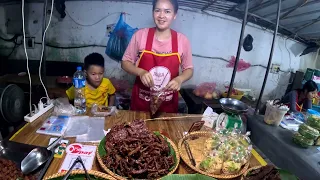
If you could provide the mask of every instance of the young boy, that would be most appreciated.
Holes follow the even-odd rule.
[[[88,107],[92,107],[93,104],[95,104],[107,106],[114,106],[115,100],[115,89],[110,80],[106,78],[103,78],[104,72],[104,59],[102,55],[98,53],[92,53],[85,57],[84,64],[84,70],[86,77],[85,95],[87,108]],[[66,91],[67,97],[68,95],[69,100],[74,100],[74,86],[72,86]]]

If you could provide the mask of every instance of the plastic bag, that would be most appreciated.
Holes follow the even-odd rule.
[[[86,134],[88,131],[88,127],[90,122],[89,121],[89,116],[75,116],[70,118],[67,129],[64,136],[67,137],[77,137],[75,136]]]
[[[150,107],[151,115],[157,114],[156,113],[160,107],[165,98],[164,95],[164,91],[153,89],[155,88],[151,88],[150,91],[151,92],[150,99]]]
[[[242,59],[240,59],[238,63],[237,70],[237,72],[243,71],[251,67],[251,64],[247,62]],[[232,56],[230,60],[229,61],[229,62],[226,66],[226,67],[233,68],[235,64],[235,61],[236,57],[234,56]]]
[[[54,102],[54,110],[53,114],[57,116],[61,115],[65,115],[72,116],[76,114],[76,110],[74,106],[70,104],[68,99],[66,98],[57,98]]]
[[[99,117],[79,116],[75,116],[70,118],[67,129],[64,136],[67,137],[76,137],[76,142],[94,142],[99,141],[103,138],[104,134],[104,126],[105,118],[103,117]]]
[[[89,122],[87,130],[87,133],[82,135],[77,135],[76,138],[76,142],[100,142],[101,139],[105,136],[104,132],[104,128],[105,118],[99,117],[91,117],[90,119],[89,117]]]
[[[96,104],[93,104],[91,109],[91,113],[95,116],[103,117],[113,115],[118,112],[117,111],[117,110],[115,106],[108,107],[104,106],[100,106]]]
[[[197,96],[202,97],[208,99],[212,99],[214,94],[213,94],[215,90],[216,86],[216,83],[212,83],[206,82],[204,83],[203,83],[197,86],[195,90],[192,92]]]
[[[122,57],[133,35],[137,29],[136,27],[135,29],[126,24],[123,18],[123,13],[121,13],[120,18],[115,27],[113,31],[110,36],[109,40],[107,44],[106,53],[109,57],[117,61],[121,61],[122,59]]]

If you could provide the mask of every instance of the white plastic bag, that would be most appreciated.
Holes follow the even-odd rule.
[[[61,115],[65,115],[72,116],[76,114],[76,110],[74,106],[70,104],[68,99],[66,98],[57,98],[54,102],[54,110],[53,114],[57,116]]]

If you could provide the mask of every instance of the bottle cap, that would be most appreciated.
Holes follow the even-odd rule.
[[[78,65],[77,70],[81,70],[80,71],[83,69],[81,68],[83,67],[79,66]]]

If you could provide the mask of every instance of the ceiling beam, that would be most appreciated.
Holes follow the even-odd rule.
[[[275,26],[275,22],[271,21],[271,20],[260,16],[253,13],[248,13],[248,21],[249,21],[254,24],[256,24],[267,29],[271,29],[270,28]],[[282,34],[291,38],[295,37],[294,39],[299,41],[305,44],[309,42],[301,36],[297,35],[291,30],[282,25],[279,25],[279,32]],[[238,18],[244,13],[242,10],[237,8],[235,11],[231,12],[228,13],[228,15]]]
[[[299,8],[305,5],[308,1],[309,0],[304,0],[300,1],[300,3],[297,3],[294,9],[288,11],[282,15],[281,14],[280,19],[282,19],[286,17],[293,12]]]
[[[269,0],[271,1],[267,1],[263,3],[262,3],[257,6],[250,8],[249,10],[251,13],[259,10],[266,7],[273,5],[279,1],[275,0]],[[285,0],[281,0],[283,1]]]
[[[302,16],[308,15],[316,13],[319,13],[320,11],[320,10],[313,10],[315,11],[311,11],[299,14],[290,16],[288,17],[282,18],[285,19],[289,19]]]
[[[312,22],[307,23],[296,29],[295,28],[295,33],[296,33],[314,24],[320,21],[320,16],[316,19],[312,20]]]
[[[307,35],[316,34],[320,34],[320,31],[315,31],[311,32],[305,32],[299,34]]]
[[[283,12],[292,11],[290,10],[294,9],[302,3],[303,3],[304,0],[300,0],[298,4],[292,7],[287,8],[280,10]],[[276,14],[276,12],[273,12],[263,15],[264,18],[266,18],[275,14]],[[303,6],[307,6],[307,4],[315,3],[315,1],[311,1],[313,2],[309,2]]]
[[[305,3],[302,1],[306,1],[305,0],[301,0],[300,3],[292,7],[284,9],[285,10],[281,10],[284,12],[293,10],[292,13],[295,9],[296,10],[297,7],[300,8],[309,6],[315,4],[319,3],[319,1],[317,0],[310,1],[310,0]],[[271,16],[275,14],[275,12],[271,13],[268,14],[263,16],[263,17],[267,17]],[[285,17],[281,17],[282,19]],[[276,19],[272,19],[273,21]],[[301,2],[302,4],[300,7]],[[289,15],[291,13],[290,11]],[[287,13],[286,17],[288,15]]]
[[[305,21],[307,20],[301,20],[303,21],[298,21],[286,24],[282,24],[282,25],[287,27],[290,26],[297,24],[300,24],[304,22],[304,24],[309,23],[314,20],[309,20]]]
[[[211,2],[210,2],[201,9],[203,12],[205,10],[216,2],[218,0],[211,0]]]
[[[304,7],[318,3],[320,2],[317,0],[313,0],[315,1],[309,1],[305,4],[301,7]],[[290,11],[293,9],[294,9],[298,6],[299,6],[300,3],[295,6],[287,8],[282,10],[283,12]],[[272,12],[272,13],[267,14],[262,17],[265,17],[266,18],[275,14],[276,14],[276,12]],[[303,3],[304,0],[299,1]]]
[[[244,2],[233,6],[228,12],[231,12],[235,10],[241,6],[245,4]],[[264,0],[256,0],[259,1],[257,4],[263,3],[261,2]]]

